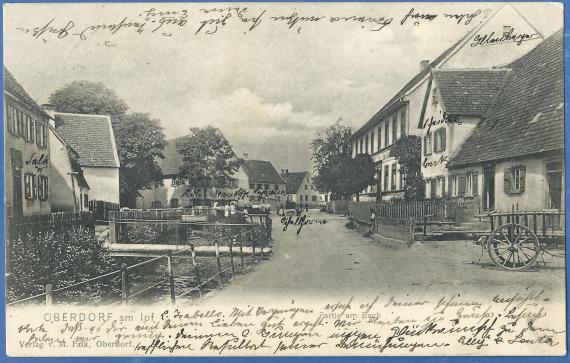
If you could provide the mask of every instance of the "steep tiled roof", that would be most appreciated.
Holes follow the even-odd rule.
[[[469,37],[472,35],[472,30],[446,50],[438,57],[426,67],[417,74],[398,91],[374,116],[364,125],[353,134],[351,138],[355,138],[359,137],[369,130],[372,127],[382,120],[396,109],[399,103],[401,103],[404,96],[421,81],[430,74],[432,68],[437,67],[442,62],[457,48]]]
[[[281,184],[285,184],[285,182],[279,175],[276,170],[273,166],[271,162],[267,161],[259,160],[243,160],[242,166],[249,178],[249,183],[260,183]]]
[[[119,161],[110,117],[105,115],[95,115],[64,113],[55,112],[55,116],[57,133],[79,154],[79,161],[82,166],[93,167],[119,167]]]
[[[40,115],[46,118],[51,118],[32,98],[20,84],[8,69],[4,66],[4,90],[10,93],[19,98],[31,108]]]
[[[286,181],[286,193],[289,194],[295,194],[299,189],[308,172],[306,171],[302,171],[304,172],[292,172],[284,174],[280,174],[282,178]]]
[[[441,97],[447,113],[454,115],[459,115],[482,116],[485,114],[504,85],[508,73],[508,69],[477,69],[471,70],[466,69],[462,70],[437,70],[432,73],[436,82],[438,92]]]
[[[531,51],[508,66],[511,70],[506,85],[496,98],[495,102],[488,112],[485,120],[479,124],[473,133],[466,141],[456,156],[448,164],[449,168],[492,160],[510,158],[564,148],[564,106],[564,81],[563,31],[560,30],[542,42]]]

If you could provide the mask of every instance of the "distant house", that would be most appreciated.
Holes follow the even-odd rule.
[[[57,134],[53,127],[50,126],[49,133],[49,140],[51,155],[51,166],[50,177],[51,183],[52,207],[52,212],[65,211],[89,211],[89,192],[90,188],[83,174],[83,171],[79,162],[79,154]]]
[[[278,173],[270,161],[260,160],[251,160],[246,158],[243,161],[242,167],[247,177],[249,189],[249,203],[273,203],[276,205],[285,204],[286,197],[286,182]]]
[[[53,112],[56,133],[79,155],[79,163],[83,171],[84,176],[90,188],[89,199],[96,201],[101,201],[120,204],[119,173],[120,165],[112,126],[110,117],[106,115],[95,115]]]
[[[509,73],[506,83],[485,116],[455,155],[451,157],[448,166],[450,175],[456,176],[457,184],[451,186],[453,193],[469,190],[469,182],[481,185],[481,193],[473,197],[481,198],[482,204],[486,210],[509,210],[514,206],[522,210],[564,209],[565,193],[564,158],[564,35],[561,29],[537,46],[527,54],[508,65]]]
[[[15,216],[37,214],[46,214],[51,212],[52,198],[50,191],[51,182],[50,177],[51,166],[50,159],[50,148],[48,137],[50,116],[34,101],[8,70],[4,67],[4,133],[5,137],[4,150],[4,180],[6,211],[6,216]]]
[[[364,153],[370,154],[376,165],[376,184],[368,187],[359,195],[361,200],[374,200],[378,198],[384,201],[403,196],[406,183],[405,177],[401,172],[396,159],[390,155],[390,151],[395,142],[405,135],[421,135],[425,119],[422,111],[428,90],[432,88],[432,70],[456,69],[469,67],[488,68],[507,64],[530,50],[543,39],[542,34],[511,4],[505,4],[491,14],[483,13],[477,19],[481,22],[473,27],[469,32],[432,61],[424,60],[420,62],[418,72],[362,126],[351,135],[352,157]],[[524,34],[529,36],[528,40],[519,44],[513,41],[496,41],[496,38],[514,39],[513,36]],[[493,46],[487,46],[482,39],[493,39]]]
[[[151,188],[138,191],[140,195],[137,199],[137,208],[149,209],[174,208],[198,205],[202,205],[205,199],[207,203],[212,204],[214,200],[221,202],[239,199],[233,195],[240,189],[245,191],[248,187],[247,176],[241,168],[236,172],[228,182],[226,186],[211,187],[204,199],[203,190],[199,187],[192,187],[187,184],[187,181],[179,177],[179,168],[183,163],[182,156],[177,149],[177,143],[181,141],[183,137],[174,139],[168,140],[163,151],[164,159],[158,159],[157,162],[161,169],[163,174],[162,179]]]
[[[308,171],[294,172],[290,172],[287,170],[282,170],[281,177],[287,181],[287,201],[293,202],[304,206],[306,202],[312,207],[316,207],[329,201],[329,195],[326,193],[322,193],[315,189],[311,181],[311,176]]]
[[[267,161],[245,159],[240,167],[225,185],[219,185],[210,187],[204,199],[203,191],[200,187],[188,185],[186,180],[179,177],[179,169],[183,162],[182,158],[177,149],[177,144],[182,138],[168,140],[163,153],[166,158],[156,160],[163,173],[162,180],[156,183],[153,188],[138,191],[140,196],[137,200],[137,208],[149,208],[153,209],[186,207],[187,206],[202,205],[206,200],[206,204],[211,205],[215,202],[222,204],[234,200],[241,204],[267,203],[284,201],[285,191],[285,182],[279,175],[271,163]]]

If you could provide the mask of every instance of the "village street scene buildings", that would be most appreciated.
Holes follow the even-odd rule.
[[[229,26],[194,34],[191,52],[180,47],[187,33],[176,33],[168,23],[160,34],[131,35],[132,29],[121,29],[113,46],[101,28],[96,42],[57,40],[58,53],[81,51],[83,63],[57,69],[72,74],[61,78],[47,66],[22,67],[22,57],[13,56],[4,68],[4,165],[7,265],[7,297],[10,304],[105,303],[258,303],[264,298],[288,302],[298,295],[314,301],[342,296],[407,296],[403,300],[437,300],[466,293],[476,296],[521,296],[521,291],[541,290],[562,315],[565,302],[565,174],[564,33],[561,10],[551,4],[432,4],[421,11],[421,4],[339,4],[259,4],[276,18],[242,33],[243,18],[227,16]],[[345,15],[361,9],[389,10],[394,23],[384,29],[370,29]],[[316,14],[345,21],[306,21],[277,29],[281,6],[298,14]],[[10,44],[12,53],[39,43],[21,31]],[[200,4],[192,4],[195,16],[208,16]],[[277,49],[272,41],[275,34],[284,34]],[[464,12],[474,17],[471,24],[457,15]],[[429,20],[429,11],[440,15]]]

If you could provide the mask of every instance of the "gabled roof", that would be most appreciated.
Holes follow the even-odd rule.
[[[243,161],[242,167],[248,176],[250,183],[258,183],[281,184],[285,184],[285,182],[279,175],[274,167],[270,161],[254,160],[247,159]]]
[[[56,123],[56,132],[78,153],[81,166],[86,167],[114,167],[118,168],[120,166],[110,117],[106,115],[99,115],[79,114],[55,112],[54,116]]]
[[[561,150],[564,146],[564,55],[563,30],[560,30],[539,44],[531,51],[508,66],[511,70],[506,85],[496,98],[495,102],[488,112],[485,120],[481,122],[463,145],[456,156],[451,159],[447,166],[455,167],[499,159],[512,158],[554,150]]]
[[[39,106],[20,84],[8,69],[4,66],[4,91],[9,93],[19,98],[33,110],[39,115],[49,119],[51,118],[45,111],[42,107]]]
[[[282,174],[280,174],[282,178],[286,181],[286,194],[294,194],[298,191],[306,177],[309,171],[304,171],[302,172],[293,172]]]
[[[422,80],[430,75],[431,69],[436,67],[441,63],[449,56],[465,41],[470,37],[474,30],[470,30],[467,34],[445,51],[425,68],[418,73],[397,92],[374,116],[351,136],[352,139],[361,136],[376,124],[388,116],[401,105],[403,105],[403,97],[411,90],[421,82]]]
[[[461,69],[459,70],[434,70],[433,74],[438,92],[441,97],[447,113],[451,115],[456,115],[483,116],[487,111],[504,85],[507,77],[508,69]]]

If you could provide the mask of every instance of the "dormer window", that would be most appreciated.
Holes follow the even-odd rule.
[[[508,25],[504,25],[503,28],[503,36],[508,36],[512,29],[512,27]]]

